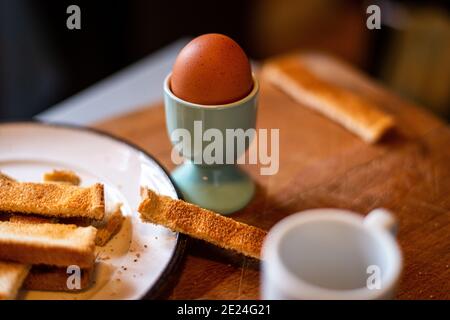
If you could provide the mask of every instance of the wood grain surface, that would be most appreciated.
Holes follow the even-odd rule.
[[[375,145],[368,145],[335,123],[313,111],[295,102],[262,79],[257,123],[259,128],[280,128],[280,166],[278,174],[271,176],[260,176],[257,164],[243,167],[257,182],[257,193],[248,207],[231,216],[236,219],[269,230],[277,221],[291,214],[305,209],[327,207],[343,208],[366,214],[374,208],[383,207],[391,209],[400,221],[398,239],[404,255],[404,269],[397,296],[400,299],[450,299],[450,128],[423,108],[404,101],[348,66],[328,57],[319,55],[304,56],[310,66],[337,84],[348,87],[374,100],[385,110],[395,116],[399,128]],[[167,296],[172,299],[259,299],[259,266],[257,261],[239,256],[214,247],[201,241],[193,240],[190,245],[177,282]],[[166,131],[163,105],[161,104],[100,123],[94,126],[139,145],[153,155],[169,170],[175,168],[170,159],[171,146]]]

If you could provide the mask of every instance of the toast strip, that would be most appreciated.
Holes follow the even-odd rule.
[[[213,212],[183,201],[171,199],[170,197],[157,195],[155,192],[145,188],[142,192],[143,199],[138,210],[141,214],[141,218],[145,221],[163,225],[176,232],[180,232],[211,243],[223,248],[234,250],[244,255],[259,259],[263,240],[266,235],[266,231],[236,221]]]
[[[349,90],[339,87],[321,79],[305,67],[297,55],[293,55],[275,59],[265,64],[262,71],[263,77],[268,80],[293,98],[298,102],[319,112],[340,124],[366,141],[366,142],[373,143],[380,139],[385,132],[394,126],[394,119],[389,115],[378,109],[376,105],[370,101]]]
[[[81,269],[80,289],[69,289],[67,282],[72,273],[67,273],[67,268],[54,267],[48,266],[33,266],[23,284],[23,288],[30,290],[53,291],[63,291],[74,292],[87,289],[92,283],[92,276],[94,272],[94,268]]]
[[[0,179],[0,211],[22,213],[37,214],[54,217],[87,217],[95,219],[103,219],[105,210],[103,185],[97,183],[88,188],[85,188],[63,184],[35,183],[24,183],[12,181],[5,179]]]
[[[93,227],[78,227],[74,225],[69,225],[45,223],[36,224],[4,222],[0,222],[0,260],[8,260],[28,264],[43,264],[57,266],[62,266],[77,265],[81,268],[88,268],[93,265],[95,257],[95,245],[96,229]]]
[[[15,298],[25,279],[30,269],[30,266],[17,263],[9,262],[4,262],[0,261],[0,300],[10,300]]]
[[[81,181],[80,177],[74,172],[69,170],[54,170],[51,172],[44,173],[43,178],[44,182],[51,183],[60,183],[78,186],[79,184],[80,186]]]
[[[105,246],[112,238],[115,235],[119,232],[123,224],[124,218],[121,208],[122,204],[118,204],[114,210],[114,211],[106,215],[104,222],[103,220],[101,224],[93,224],[97,229],[96,242],[95,240],[97,246]]]

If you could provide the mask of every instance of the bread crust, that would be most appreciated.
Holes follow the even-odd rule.
[[[103,219],[105,210],[104,197],[104,188],[102,184],[97,183],[88,188],[84,188],[65,184],[33,183],[27,183],[17,182],[5,179],[0,179],[0,211],[22,213],[36,214],[53,217],[86,217],[94,219]]]
[[[22,223],[0,222],[0,260],[8,260],[28,264],[43,264],[57,266],[77,265],[81,268],[87,268],[92,267],[95,259],[95,243],[96,229],[93,227],[78,227],[74,225],[53,224],[45,223],[36,224]]]
[[[319,78],[304,65],[298,55],[290,55],[279,58],[276,58],[267,62],[263,67],[262,72],[262,76],[276,86],[300,103],[317,111],[343,126],[360,137],[365,141],[371,143],[378,141],[388,130],[394,126],[394,118],[382,111],[371,101],[349,90],[339,87]]]
[[[259,259],[263,241],[267,233],[263,230],[237,221],[181,200],[175,200],[169,197],[158,195],[154,192],[146,188],[142,190],[143,199],[138,210],[143,220],[149,222],[163,225],[176,232],[187,234],[195,238],[203,240],[223,248],[233,250],[247,256]]]

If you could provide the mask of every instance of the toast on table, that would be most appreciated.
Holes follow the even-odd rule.
[[[361,137],[364,141],[371,143],[377,142],[385,133],[395,125],[394,118],[380,109],[373,101],[350,90],[330,83],[316,75],[313,71],[307,68],[299,56],[294,54],[272,59],[265,63],[262,69],[262,77],[270,82],[300,103],[317,111],[340,124],[350,131]]]
[[[209,242],[223,248],[233,250],[247,256],[259,259],[263,241],[266,235],[266,231],[234,220],[232,219],[183,201],[173,199],[167,196],[158,195],[153,191],[143,187],[142,192],[143,199],[138,210],[143,220],[149,222],[163,225],[174,231],[190,235],[195,238]]]

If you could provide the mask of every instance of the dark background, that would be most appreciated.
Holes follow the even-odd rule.
[[[360,1],[312,0],[188,1],[68,1],[0,0],[0,119],[28,118],[183,36],[193,37],[203,33],[216,32],[227,34],[239,42],[252,59],[259,60],[294,49],[310,49],[326,51],[338,56],[363,69],[401,94],[424,105],[438,115],[449,118],[450,56],[450,22],[447,1]],[[368,30],[365,25],[367,16],[365,10],[369,4],[379,4],[382,8],[383,25],[381,30]],[[76,3],[81,9],[81,30],[66,29],[67,7]]]

